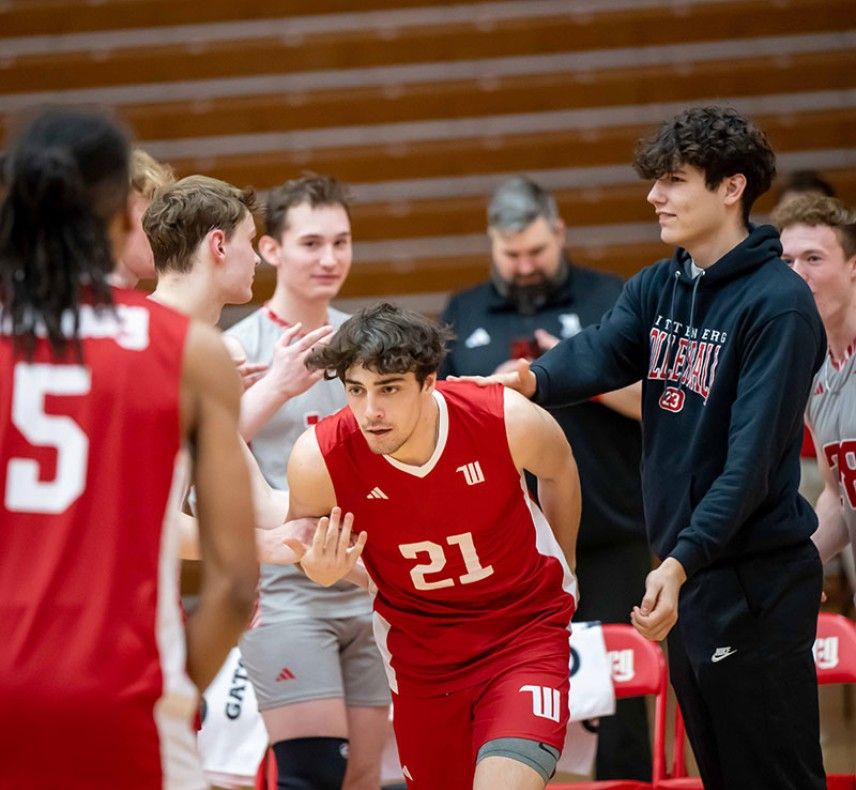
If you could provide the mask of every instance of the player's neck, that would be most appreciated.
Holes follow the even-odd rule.
[[[211,326],[215,326],[219,320],[223,307],[223,303],[210,293],[210,289],[191,274],[183,274],[167,273],[160,276],[155,290],[151,298],[191,317]]]
[[[439,406],[431,393],[430,402],[424,410],[413,432],[407,441],[392,456],[396,461],[412,466],[421,466],[428,462],[434,453],[439,439]]]
[[[279,318],[291,324],[301,322],[303,331],[310,331],[328,323],[329,302],[325,300],[309,301],[302,299],[278,284],[273,295],[267,304],[268,308]]]
[[[139,282],[139,278],[120,260],[111,274],[114,279],[113,283],[118,287],[129,288],[131,289],[136,288]]]
[[[841,313],[825,322],[825,328],[829,350],[833,360],[838,361],[846,358],[848,348],[853,344],[856,337],[856,297],[842,309]]]

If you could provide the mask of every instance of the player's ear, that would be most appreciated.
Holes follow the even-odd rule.
[[[747,184],[746,176],[741,173],[737,173],[724,179],[725,185],[724,195],[726,205],[732,205],[737,203],[741,200]]]
[[[423,381],[422,386],[423,390],[433,391],[436,383],[437,377],[437,372],[435,372],[428,374]]]
[[[205,239],[205,243],[213,260],[224,264],[226,254],[225,249],[226,235],[220,228],[215,228],[209,231]]]
[[[279,263],[281,245],[275,238],[267,234],[263,234],[258,241],[258,253],[265,262],[275,266]]]

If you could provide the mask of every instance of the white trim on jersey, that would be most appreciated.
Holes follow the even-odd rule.
[[[391,629],[391,624],[381,615],[377,611],[373,611],[373,631],[376,643],[382,659],[388,682],[390,688],[393,693],[398,693],[398,687],[396,674],[394,669],[391,665],[392,654],[388,646],[388,636]]]
[[[162,692],[154,707],[154,716],[160,739],[161,759],[165,790],[190,790],[208,788],[202,773],[191,723],[198,701],[196,688],[186,673],[186,650],[184,630],[179,604],[179,533],[177,521],[170,516],[179,509],[189,478],[189,454],[183,447],[176,455],[172,485],[164,514],[159,556],[156,634],[163,684]]]
[[[524,476],[520,475],[520,484],[524,499],[531,515],[536,534],[536,549],[542,555],[556,558],[560,562],[564,572],[562,585],[565,592],[573,596],[576,604],[579,600],[577,579],[569,567],[562,550],[548,522],[540,509],[530,497]]]
[[[381,456],[391,465],[399,470],[419,478],[424,478],[433,470],[441,457],[447,443],[449,426],[448,408],[444,396],[435,388],[433,395],[439,409],[438,440],[433,453],[426,463],[420,466],[406,464],[388,455]]]

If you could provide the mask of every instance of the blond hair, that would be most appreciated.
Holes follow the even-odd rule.
[[[793,225],[802,224],[813,227],[820,226],[829,226],[836,234],[847,259],[856,254],[856,212],[837,198],[810,193],[806,193],[786,202],[774,210],[771,219],[780,232]]]
[[[136,148],[131,151],[130,166],[130,184],[132,189],[149,201],[153,198],[156,190],[174,183],[175,179],[172,169],[169,165],[160,163],[144,150]]]

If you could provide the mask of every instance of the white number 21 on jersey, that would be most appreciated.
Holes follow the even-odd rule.
[[[39,466],[35,460],[23,458],[11,458],[8,464],[5,497],[5,506],[8,511],[52,514],[61,513],[84,492],[89,446],[88,438],[74,420],[66,416],[50,415],[45,412],[45,399],[46,395],[61,396],[77,396],[87,394],[91,387],[91,375],[89,370],[81,366],[17,363],[14,369],[11,420],[22,435],[34,446],[55,448],[57,453],[56,472],[54,480],[40,481]]]
[[[431,590],[454,586],[455,580],[451,577],[430,581],[426,580],[425,575],[439,573],[446,565],[446,556],[443,547],[431,541],[422,541],[414,543],[400,545],[399,550],[406,559],[416,559],[421,552],[428,555],[429,563],[414,566],[409,573],[417,590]],[[468,532],[446,537],[446,542],[451,546],[457,546],[463,558],[467,572],[458,578],[459,584],[470,584],[488,577],[494,573],[493,566],[482,567],[473,542],[472,533]]]

